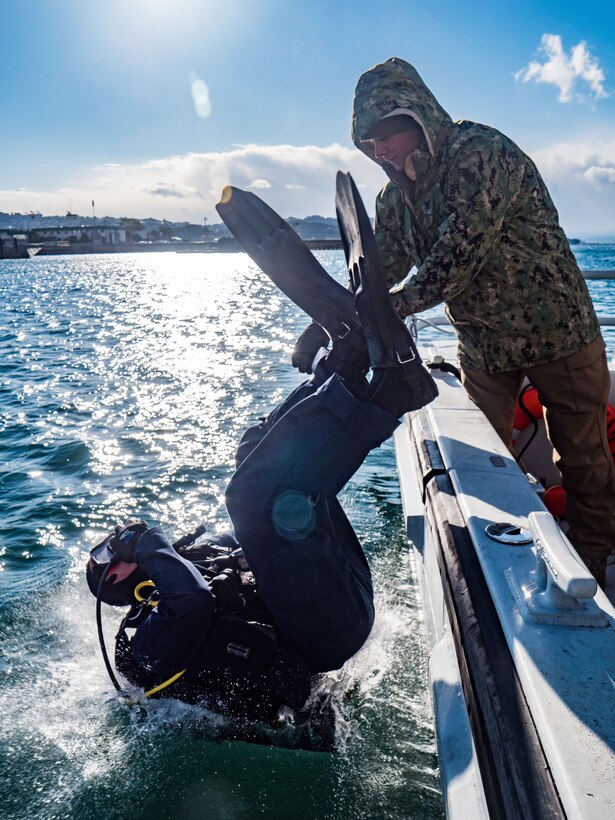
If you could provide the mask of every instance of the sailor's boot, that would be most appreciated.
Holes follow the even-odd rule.
[[[606,589],[606,577],[607,561],[608,555],[602,552],[584,550],[580,547],[578,551],[581,558],[602,589]]]

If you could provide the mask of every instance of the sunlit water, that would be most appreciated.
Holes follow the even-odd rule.
[[[220,721],[203,711],[168,699],[132,709],[119,701],[103,667],[95,631],[94,602],[84,583],[83,567],[88,546],[124,517],[137,512],[177,536],[205,521],[212,531],[227,523],[222,494],[231,474],[234,447],[242,430],[301,379],[289,365],[289,349],[307,320],[241,255],[146,254],[135,256],[87,256],[0,262],[0,636],[0,811],[7,818],[329,818],[439,818],[442,813],[418,602],[405,541],[392,444],[373,453],[343,493],[343,502],[368,553],[375,579],[378,621],[364,650],[325,682],[336,706],[336,754],[273,748],[226,740]],[[615,268],[614,246],[575,247],[583,268]],[[615,315],[615,287],[609,282],[588,283],[600,313]],[[318,255],[330,272],[343,277],[341,252]],[[106,632],[112,639],[117,613],[106,611]],[[615,328],[604,332],[612,355]]]
[[[377,623],[365,648],[326,683],[336,706],[336,754],[273,748],[225,740],[218,721],[203,711],[168,699],[132,709],[119,701],[103,667],[96,636],[93,599],[86,587],[83,570],[87,549],[117,522],[136,512],[176,537],[205,521],[212,531],[227,524],[222,492],[232,472],[233,449],[244,427],[266,412],[301,378],[289,365],[289,350],[307,319],[241,254],[147,254],[131,256],[85,256],[0,262],[0,497],[3,505],[0,520],[0,806],[2,817],[21,818],[343,818],[438,818],[442,813],[418,604],[405,541],[393,450],[390,442],[372,455],[343,492],[343,502],[368,554],[376,581]],[[342,276],[342,254],[318,254],[329,271]],[[106,630],[111,642],[118,613],[105,612]]]

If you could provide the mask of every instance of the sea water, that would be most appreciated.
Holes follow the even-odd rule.
[[[342,501],[368,554],[375,581],[377,620],[369,641],[342,671],[328,675],[325,685],[334,707],[336,753],[325,753],[233,742],[216,716],[169,699],[129,707],[119,700],[105,670],[96,637],[94,601],[85,584],[84,567],[88,549],[118,522],[135,513],[165,527],[173,539],[204,522],[212,532],[228,524],[222,494],[232,471],[234,447],[243,429],[268,410],[302,378],[290,366],[290,349],[307,320],[242,254],[168,254],[61,257],[0,261],[0,812],[3,818],[314,818],[438,818],[443,816],[416,585],[405,539],[393,448],[390,441],[373,453],[342,493]],[[576,246],[582,268],[615,269],[614,246]],[[600,313],[615,314],[615,290],[609,282],[588,283]],[[318,258],[332,274],[344,280],[342,252],[320,252]],[[119,613],[106,607],[103,624],[111,644]]]
[[[170,253],[36,258],[0,261],[0,636],[0,815],[4,818],[254,818],[440,817],[441,805],[420,622],[403,527],[392,443],[374,452],[343,492],[342,501],[368,554],[374,573],[378,616],[371,638],[361,652],[326,682],[336,713],[334,754],[230,742],[216,717],[170,699],[130,708],[118,699],[103,665],[96,632],[94,599],[85,585],[86,552],[117,523],[135,514],[164,527],[173,539],[203,523],[213,532],[228,524],[222,496],[233,469],[234,448],[242,432],[303,378],[290,365],[290,349],[308,320],[243,254],[180,254]],[[343,279],[343,256],[339,252],[318,254],[325,267]],[[111,645],[119,613],[105,606],[105,632]]]

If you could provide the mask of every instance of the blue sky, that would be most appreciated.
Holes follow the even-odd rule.
[[[454,2],[310,0],[109,0],[26,0],[0,3],[0,93],[3,127],[0,131],[0,211],[90,214],[93,198],[99,215],[219,221],[213,207],[226,182],[254,190],[285,216],[332,215],[335,170],[350,170],[361,187],[369,212],[384,176],[353,147],[349,138],[352,95],[360,73],[395,54],[413,63],[451,116],[493,124],[514,139],[534,158],[546,179],[568,234],[615,234],[615,5],[611,2]]]

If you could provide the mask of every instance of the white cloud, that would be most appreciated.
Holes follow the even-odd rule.
[[[230,184],[240,188],[261,188],[260,194],[281,216],[334,215],[335,177],[337,170],[350,171],[362,191],[368,211],[372,214],[375,195],[386,180],[382,170],[356,149],[334,144],[328,146],[256,145],[239,145],[226,152],[192,153],[154,159],[140,164],[109,164],[88,170],[74,187],[48,191],[32,190],[0,191],[0,211],[19,212],[38,210],[46,214],[62,214],[68,209],[83,214],[90,213],[92,198],[96,201],[97,215],[148,217],[202,222],[204,215],[209,221],[220,222],[214,207],[224,186]]]
[[[608,184],[615,184],[615,166],[599,166],[593,165],[584,172],[584,176],[592,181],[599,184],[603,183]]]
[[[604,87],[605,76],[596,58],[591,55],[584,40],[572,47],[569,55],[564,51],[561,35],[543,34],[539,49],[545,56],[545,62],[531,61],[528,66],[516,72],[514,76],[517,81],[526,82],[533,81],[555,85],[559,90],[559,101],[563,103],[586,100],[585,96],[575,90],[580,86],[589,86],[594,100],[610,96]]]
[[[328,146],[240,145],[226,152],[194,153],[155,159],[138,165],[110,164],[92,169],[73,187],[54,190],[0,190],[0,211],[25,213],[32,210],[48,214],[62,214],[69,210],[82,214],[91,213],[91,200],[95,199],[97,215],[148,217],[201,223],[204,216],[211,222],[221,222],[214,207],[224,186],[230,184],[246,189],[260,179],[270,186],[256,191],[282,216],[334,215],[335,177],[337,170],[349,171],[358,186],[369,213],[373,214],[374,198],[386,179],[382,170],[356,149],[334,144]],[[544,177],[569,235],[581,233],[615,233],[615,138],[589,136],[583,141],[552,144],[531,153]]]
[[[615,233],[615,140],[592,138],[585,141],[558,143],[531,153],[546,182],[560,214],[561,221],[568,232],[602,233]]]
[[[246,187],[253,189],[270,189],[272,186],[267,180],[263,179],[256,179]]]
[[[149,188],[149,192],[155,195],[165,197],[173,197],[183,199],[194,197],[202,199],[203,195],[193,187],[182,186],[178,186],[171,183],[159,183]]]
[[[608,140],[592,139],[591,141],[579,142],[557,143],[547,148],[535,152],[531,155],[544,173],[556,177],[567,175],[573,175],[579,178],[591,179],[592,175],[592,169],[615,170],[615,140]]]

